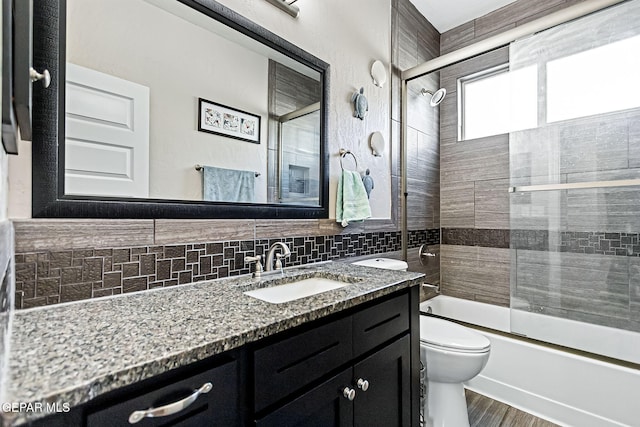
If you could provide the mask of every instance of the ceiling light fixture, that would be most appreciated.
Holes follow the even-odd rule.
[[[298,18],[300,10],[297,6],[293,4],[298,0],[267,0],[268,2],[284,11],[290,15],[294,18]]]

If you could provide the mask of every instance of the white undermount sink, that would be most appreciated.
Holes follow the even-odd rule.
[[[267,302],[276,304],[280,303],[289,302],[298,299],[341,288],[350,284],[349,283],[325,278],[318,277],[305,279],[290,283],[243,292],[244,294],[261,300]]]

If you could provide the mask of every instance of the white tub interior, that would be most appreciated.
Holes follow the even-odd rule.
[[[480,375],[466,384],[467,388],[561,425],[586,427],[625,426],[640,426],[640,407],[637,396],[640,389],[640,370],[598,360],[490,332],[481,331],[492,343],[491,354],[487,365]],[[506,308],[444,296],[439,296],[421,304],[421,310],[426,311],[430,306],[434,314],[509,333],[510,310]],[[640,354],[640,346],[634,350]]]

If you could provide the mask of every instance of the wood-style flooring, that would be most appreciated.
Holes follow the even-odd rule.
[[[557,427],[557,425],[519,410],[506,404],[489,398],[469,390],[465,390],[470,426],[473,427]]]

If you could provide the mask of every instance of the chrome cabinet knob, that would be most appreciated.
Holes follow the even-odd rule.
[[[354,400],[356,395],[356,391],[354,389],[347,387],[346,386],[343,390],[343,396],[349,400],[349,401],[353,401]]]
[[[51,77],[49,71],[45,69],[42,73],[38,73],[35,69],[31,67],[29,70],[29,74],[30,76],[31,82],[42,81],[42,84],[44,88],[48,88],[50,85],[51,81]]]
[[[369,387],[369,381],[361,378],[359,378],[356,383],[357,387],[363,391],[367,391]]]

